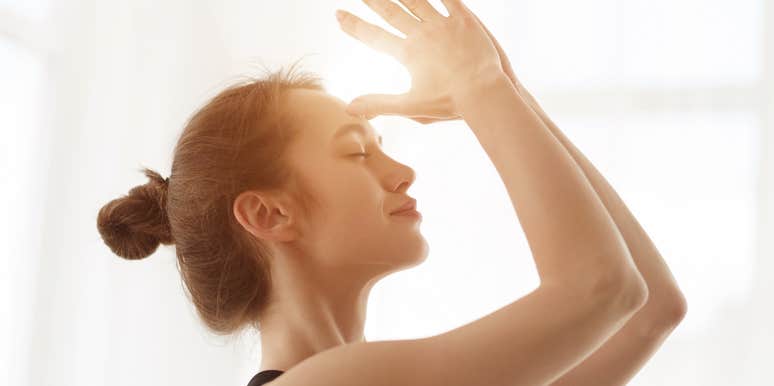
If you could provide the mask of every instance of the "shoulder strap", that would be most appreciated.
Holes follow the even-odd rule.
[[[257,386],[262,385],[271,381],[280,376],[285,371],[277,370],[265,370],[256,374],[250,381],[247,386]]]

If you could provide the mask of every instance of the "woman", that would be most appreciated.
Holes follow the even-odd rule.
[[[365,3],[408,37],[399,38],[346,12],[338,12],[343,30],[373,48],[388,53],[406,65],[412,76],[412,89],[402,96],[373,95],[357,98],[349,106],[324,92],[315,78],[275,75],[224,90],[191,118],[176,146],[170,178],[145,168],[150,181],[102,207],[97,225],[107,245],[117,254],[130,260],[145,257],[162,244],[175,244],[181,274],[201,318],[215,333],[228,334],[250,326],[261,330],[262,364],[249,386],[271,383],[277,386],[314,385],[606,385],[623,384],[634,375],[685,314],[685,300],[649,238],[606,181],[557,128],[515,77],[506,56],[492,35],[460,0],[442,1],[450,16],[443,16],[425,0],[401,1],[411,13],[388,0],[370,0]],[[415,178],[414,171],[381,151],[381,139],[365,119],[382,114],[401,115],[422,123],[464,118],[502,178],[528,240],[541,281],[537,290],[474,322],[439,335],[420,339],[367,342],[363,336],[368,294],[378,279],[423,262],[428,253],[427,243],[419,232],[420,215],[414,211],[393,212],[415,205],[406,193]]]

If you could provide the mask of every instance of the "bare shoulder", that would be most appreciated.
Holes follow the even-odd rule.
[[[272,386],[360,386],[364,385],[381,386],[465,386],[475,384],[503,386],[548,384],[581,362],[622,326],[644,303],[642,294],[629,285],[596,284],[586,287],[569,289],[556,286],[542,286],[514,302],[472,322],[439,335],[418,339],[365,342],[339,346],[310,357],[296,365],[272,382]]]
[[[272,382],[272,386],[316,385],[359,386],[366,384],[375,386],[400,384],[409,385],[441,385],[437,380],[441,367],[438,352],[440,348],[435,337],[418,339],[390,340],[354,343],[336,347],[317,354],[295,365]]]

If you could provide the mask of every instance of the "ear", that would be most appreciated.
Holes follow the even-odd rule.
[[[279,199],[263,193],[255,191],[246,191],[239,194],[235,200],[232,208],[234,216],[244,229],[256,237],[261,239],[277,241],[287,241],[291,240],[297,236],[294,223],[287,206],[282,203]]]

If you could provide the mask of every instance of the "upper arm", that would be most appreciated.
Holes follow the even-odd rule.
[[[475,321],[439,335],[420,339],[355,343],[336,347],[313,356],[293,367],[274,381],[274,386],[321,385],[352,386],[358,385],[457,386],[480,384],[495,386],[532,385],[549,383],[574,366],[598,347],[626,321],[642,303],[642,294],[628,290],[610,290],[592,297],[587,293],[570,291],[564,288],[543,285],[518,300]]]

